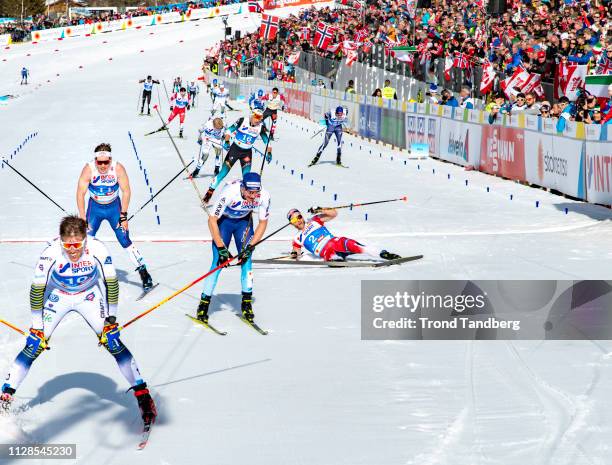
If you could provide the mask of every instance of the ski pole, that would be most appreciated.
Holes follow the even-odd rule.
[[[268,140],[265,147],[264,151],[262,155],[263,156],[262,163],[260,170],[260,176],[262,176],[266,160],[267,150],[271,140],[271,135],[273,134],[273,130],[275,126],[275,124],[273,123],[270,130],[270,134],[268,136]]]
[[[154,105],[154,109],[158,115],[166,131],[183,166],[185,172],[189,177],[189,173],[187,167],[188,166],[185,162],[168,128],[165,123],[157,105]],[[202,208],[203,208],[207,215],[210,215],[207,208],[203,201],[203,197],[197,185],[191,177],[190,180],[196,192],[200,202]]]
[[[18,332],[24,336],[28,335],[26,333],[26,332],[14,325],[0,318],[0,323],[1,323]]]
[[[327,128],[324,128],[326,127],[322,128],[316,133],[312,136],[311,135],[310,139],[313,139],[324,131]]]
[[[164,299],[145,311],[136,316],[120,327],[120,331],[124,329],[146,315],[150,313],[180,294],[212,274],[224,267],[229,266],[230,263],[238,258],[239,255],[232,257],[193,281]],[[262,243],[288,226],[293,223],[289,222],[282,226],[258,241],[254,246],[256,246]]]
[[[143,91],[139,90],[137,102],[137,113],[138,111],[139,106],[140,108],[140,104],[142,93],[142,92]],[[143,104],[144,106],[144,101]]]
[[[361,203],[357,203],[339,206],[333,207],[315,207],[317,208],[312,207],[308,209],[308,213],[315,213],[321,210],[326,209],[340,209],[358,207],[376,204],[393,202],[398,201],[407,201],[407,197],[405,196],[399,198],[377,201]]]
[[[163,85],[167,98],[168,103],[170,104],[170,99],[165,82],[165,80],[162,80]]]
[[[45,193],[20,172],[9,164],[6,158],[2,158],[2,162],[5,164],[16,173],[33,187],[45,197],[49,200],[61,210],[65,213],[67,213],[67,211],[57,203],[49,196]]]
[[[172,178],[160,189],[148,200],[135,212],[128,218],[128,222],[129,221],[146,206],[151,202],[167,187],[179,176],[184,172],[184,169],[182,169]],[[190,166],[193,162],[193,160],[191,160],[187,166]]]

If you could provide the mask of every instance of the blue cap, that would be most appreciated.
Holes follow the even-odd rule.
[[[217,78],[213,79],[212,83],[213,81],[213,84],[215,84],[219,81],[216,79]]]
[[[261,191],[261,178],[259,174],[255,172],[250,172],[245,174],[244,174],[241,185],[247,190],[252,191]]]
[[[263,96],[264,94],[264,93],[263,89],[259,89],[257,92],[258,97],[259,96]]]
[[[341,106],[337,106],[335,112],[336,114],[340,113],[344,113],[344,108]]]

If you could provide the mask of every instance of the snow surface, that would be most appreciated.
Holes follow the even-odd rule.
[[[40,356],[18,393],[14,416],[0,418],[0,442],[27,440],[48,443],[78,443],[78,460],[55,463],[108,464],[283,464],[340,465],[611,464],[609,392],[612,388],[608,342],[421,342],[360,340],[360,283],[362,279],[608,279],[612,260],[610,211],[433,160],[416,161],[348,136],[343,159],[350,169],[332,167],[333,145],[326,151],[319,166],[306,168],[321,138],[310,139],[318,125],[295,116],[282,115],[272,163],[264,169],[264,186],[271,192],[273,209],[269,232],[283,224],[288,208],[332,204],[335,193],[339,204],[408,196],[408,201],[342,212],[330,228],[335,232],[406,255],[422,253],[425,259],[402,266],[376,269],[277,268],[255,265],[255,310],[259,323],[271,332],[264,338],[241,323],[233,314],[240,305],[238,269],[223,272],[213,303],[212,323],[230,333],[222,338],[193,325],[183,314],[195,312],[201,288],[199,284],[124,331],[122,338],[135,356],[157,400],[160,416],[147,449],[136,452],[140,425],[136,403],[116,367],[77,314],[67,317],[53,336],[52,350]],[[15,156],[12,164],[68,210],[75,211],[76,179],[96,144],[107,140],[131,177],[134,212],[150,195],[127,134],[130,130],[155,192],[182,167],[166,135],[142,136],[159,125],[158,118],[136,116],[137,80],[149,74],[169,84],[177,74],[190,80],[198,76],[203,51],[224,32],[219,19],[30,45],[19,45],[0,51],[0,94],[19,94],[0,108],[0,154],[10,154],[30,133],[39,132]],[[140,303],[134,299],[140,293],[139,278],[106,225],[100,231],[115,257],[121,280],[120,315],[124,322],[209,270],[211,254],[206,218],[188,181],[178,180],[156,199],[161,225],[151,207],[138,214],[130,224],[131,233],[160,286]],[[33,266],[47,238],[54,236],[62,212],[5,167],[0,173],[2,199],[0,240],[1,316],[25,329],[29,326],[28,292]],[[206,97],[187,116],[185,139],[176,141],[185,158],[196,154],[196,128],[206,119],[211,102]],[[0,333],[0,373],[5,373],[24,340],[6,327]],[[288,252],[291,233],[287,229],[256,250],[256,259]],[[230,25],[245,30],[256,26],[246,16],[230,18]],[[32,72],[32,85],[19,87],[19,71],[24,64]],[[163,88],[159,88],[164,117],[168,109]],[[210,178],[197,180],[203,192]]]

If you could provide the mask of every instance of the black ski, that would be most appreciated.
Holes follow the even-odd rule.
[[[318,260],[306,260],[284,259],[253,259],[251,263],[267,264],[290,265],[319,266],[325,266],[337,268],[356,267],[382,267],[394,265],[416,260],[423,258],[423,255],[417,255],[415,256],[403,257],[394,260],[378,261],[350,260],[334,260],[330,261]]]
[[[195,323],[196,323],[205,327],[206,328],[210,329],[213,333],[220,335],[218,336],[223,336],[227,335],[227,331],[220,331],[216,328],[208,323],[204,323],[204,322],[185,313],[185,316]]]
[[[153,286],[147,289],[142,291],[142,292],[136,299],[136,301],[140,301],[142,299],[149,293],[156,288],[159,284],[160,283],[154,283]]]
[[[392,260],[388,260],[380,262],[354,261],[332,261],[326,263],[330,267],[376,267],[374,268],[390,266],[417,260],[423,258],[423,255],[414,255],[416,256],[403,257],[396,259]]]
[[[241,315],[240,314],[236,314],[237,317],[246,324],[254,329],[259,333],[263,335],[268,335],[268,331],[265,330],[260,327],[254,322],[247,320]]]
[[[146,136],[148,136],[156,133],[159,132],[163,131],[167,129],[168,128],[164,126],[155,130],[144,134]]]

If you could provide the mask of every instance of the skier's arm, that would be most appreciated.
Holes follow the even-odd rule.
[[[218,224],[218,220],[223,214],[227,201],[227,196],[222,192],[221,196],[217,201],[212,210],[213,214],[210,215],[208,219],[208,224],[214,244],[219,248],[224,248],[225,246],[219,228]]]
[[[122,193],[121,200],[121,212],[126,212],[128,211],[131,195],[131,190],[128,176],[126,171],[124,167],[121,163],[117,163],[117,169],[118,183]]]
[[[51,249],[47,248],[41,255],[36,265],[35,271],[30,290],[30,305],[32,322],[30,327],[41,331],[44,327],[43,320],[43,314],[44,295],[50,270],[55,262],[50,253],[47,252]]]
[[[116,271],[112,262],[112,259],[103,243],[95,239],[91,239],[92,241],[90,249],[94,249],[94,256],[98,262],[102,269],[102,275],[106,290],[106,301],[108,305],[108,310],[109,316],[116,316],[117,312],[119,297],[119,286]]]
[[[151,81],[155,84],[160,84],[160,81],[158,80],[153,80]]]
[[[145,79],[142,79],[137,82],[141,83],[144,83],[145,81]]]
[[[79,178],[77,189],[76,198],[79,215],[82,219],[86,220],[85,205],[85,195],[88,189],[89,184],[91,177],[91,170],[88,164],[84,166],[84,167]]]
[[[337,217],[337,210],[333,208],[323,208],[319,214],[317,215],[319,219],[323,222],[327,222],[332,220]]]

